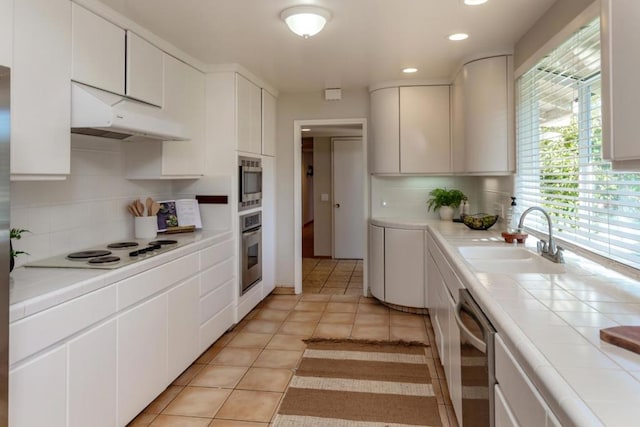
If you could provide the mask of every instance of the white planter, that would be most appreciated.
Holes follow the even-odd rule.
[[[439,215],[441,220],[446,221],[451,221],[453,220],[454,210],[452,207],[448,206],[441,206],[439,210]]]

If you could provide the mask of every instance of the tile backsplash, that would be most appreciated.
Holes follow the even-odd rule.
[[[445,177],[425,176],[371,176],[371,217],[393,217],[438,219],[438,212],[427,212],[427,202],[430,191],[436,188],[455,188],[464,192],[469,199],[471,213],[483,212],[492,213],[496,210],[496,204],[502,204],[505,209],[509,206],[512,189],[512,177],[454,176]]]
[[[157,200],[171,198],[173,193],[173,182],[165,180],[130,181],[125,178],[125,161],[124,146],[126,142],[80,135],[71,135],[71,175],[64,181],[11,182],[11,227],[28,229],[31,233],[25,233],[22,239],[14,242],[15,248],[30,253],[16,258],[17,265],[107,242],[130,238],[133,233],[133,217],[127,212],[126,205],[136,198],[143,200],[149,195]]]

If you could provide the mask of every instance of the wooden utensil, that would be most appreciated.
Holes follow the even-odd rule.
[[[146,202],[145,200],[147,216],[152,216],[152,208],[153,200],[151,197],[147,197]]]
[[[127,208],[130,213],[134,216],[138,216],[137,213],[137,212],[134,207],[133,204],[129,204],[131,205],[127,205]]]
[[[145,210],[144,206],[140,200],[138,199],[135,201],[136,205],[136,209],[139,213],[138,217],[139,216],[144,216],[144,212]]]
[[[161,207],[160,203],[158,203],[154,201],[152,204],[151,210],[151,214],[152,216],[156,216],[158,213]]]

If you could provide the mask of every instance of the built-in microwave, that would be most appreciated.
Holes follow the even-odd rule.
[[[239,210],[255,208],[261,206],[262,190],[262,174],[261,159],[249,157],[239,156],[238,160],[239,166],[239,195],[238,206]]]

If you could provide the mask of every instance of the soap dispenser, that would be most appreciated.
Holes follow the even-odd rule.
[[[511,204],[508,211],[507,226],[509,230],[517,230],[518,226],[518,218],[516,198],[512,196],[511,199]]]

